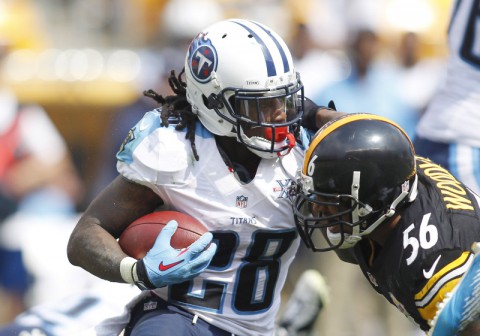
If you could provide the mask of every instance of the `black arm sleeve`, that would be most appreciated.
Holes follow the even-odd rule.
[[[323,109],[336,110],[332,100],[329,104],[328,107],[322,106],[320,106],[316,104],[311,100],[309,98],[305,97],[304,104],[304,113],[302,121],[302,126],[307,129],[315,132],[319,129],[318,128],[316,124],[316,113],[319,108]]]

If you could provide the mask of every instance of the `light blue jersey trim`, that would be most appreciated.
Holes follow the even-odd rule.
[[[480,186],[480,148],[468,147],[468,154],[470,157],[469,163],[471,160],[471,175],[469,172],[468,176],[460,176],[460,170],[459,165],[465,164],[465,159],[458,156],[461,155],[467,155],[465,150],[460,154],[458,150],[459,145],[455,144],[449,144],[448,149],[448,168],[451,173],[459,179],[465,183],[466,180],[471,181],[468,183],[476,185],[468,185],[475,190],[478,190]]]
[[[147,112],[144,116],[135,126],[131,128],[128,134],[122,144],[121,147],[116,156],[118,160],[129,164],[133,162],[132,156],[134,151],[139,144],[147,137],[153,132],[160,127],[160,113],[156,110],[152,110],[154,111]]]
[[[480,186],[480,166],[479,168],[480,160],[480,148],[472,148],[472,152],[473,172],[474,176],[477,186]]]
[[[315,133],[306,129],[302,127],[301,126],[299,136],[300,142],[297,142],[297,145],[303,150],[307,150],[307,149],[310,144],[311,140],[315,134]]]
[[[211,132],[206,129],[200,122],[197,122],[196,125],[195,131],[196,135],[202,138],[206,139],[213,138],[214,136]]]
[[[459,172],[457,162],[457,145],[455,144],[450,144],[449,146],[448,161],[449,169],[452,174],[458,178],[459,178]]]

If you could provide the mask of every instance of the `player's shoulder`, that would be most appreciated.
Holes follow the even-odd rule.
[[[431,320],[435,313],[437,304],[442,301],[446,294],[452,290],[458,282],[461,275],[467,271],[473,259],[472,253],[458,248],[452,249],[445,245],[445,248],[440,250],[425,251],[423,256],[417,263],[418,268],[413,272],[415,280],[414,295],[415,305],[425,320]]]
[[[185,170],[193,167],[200,170],[205,164],[205,160],[197,162],[192,147],[192,140],[197,150],[201,153],[207,155],[212,152],[212,147],[216,145],[212,134],[207,130],[197,121],[195,128],[194,139],[187,135],[187,127],[178,130],[175,124],[171,124],[167,127],[163,126],[161,120],[159,111],[154,110],[146,113],[144,117],[130,130],[121,147],[117,155],[117,168],[122,175],[132,180],[144,180],[155,181],[166,174],[178,174],[182,175]]]
[[[436,211],[438,213],[448,213],[452,215],[464,215],[474,217],[478,220],[480,212],[479,209],[479,197],[472,192],[450,172],[444,168],[425,158],[417,157],[417,171],[419,182],[419,190],[418,197],[424,201],[420,203],[428,210]]]
[[[143,139],[162,127],[161,122],[161,115],[159,110],[155,109],[154,110],[146,112],[142,118],[130,129],[129,134],[133,134],[136,139]],[[127,138],[128,140],[128,135]]]
[[[165,151],[167,155],[173,153],[180,153],[176,147],[180,138],[177,133],[183,133],[183,132],[175,130],[173,124],[166,127],[163,126],[161,120],[160,112],[156,109],[146,113],[129,131],[121,145],[117,155],[117,159],[123,162],[130,163],[134,161],[134,157],[145,151],[144,148],[148,149],[149,156],[155,155],[158,156]]]

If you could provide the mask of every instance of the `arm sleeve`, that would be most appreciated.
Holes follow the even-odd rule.
[[[318,109],[322,109],[335,110],[335,105],[334,107],[333,101],[330,102],[328,107],[315,104],[313,101],[308,98],[305,97],[304,104],[304,115],[302,121],[302,126],[307,129],[313,132],[317,132],[318,128],[316,124],[316,114],[318,110]]]

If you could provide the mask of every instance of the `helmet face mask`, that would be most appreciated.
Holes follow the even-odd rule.
[[[297,194],[294,203],[294,213],[295,221],[301,237],[308,247],[315,251],[326,251],[335,249],[352,247],[364,236],[368,235],[389,218],[393,216],[398,208],[415,198],[416,194],[416,177],[415,154],[410,140],[403,130],[389,120],[379,116],[362,113],[346,115],[324,126],[315,136],[306,154],[303,168],[297,177]]]
[[[303,96],[303,87],[297,87],[295,92],[292,92],[290,87],[284,87],[273,91],[253,91],[235,90],[231,95],[231,89],[227,88],[221,92],[225,106],[231,118],[233,127],[235,131],[238,141],[257,154],[262,157],[273,157],[286,155],[295,144],[295,139],[294,135],[299,131],[299,121],[303,114],[303,99],[298,98]]]
[[[303,87],[298,74],[294,69],[291,55],[284,41],[274,32],[267,27],[253,21],[235,19],[223,21],[208,27],[191,42],[185,63],[188,101],[204,126],[215,135],[234,137],[251,151],[263,158],[274,158],[287,154],[295,144],[295,133],[299,131],[303,110]]]
[[[349,248],[356,244],[360,238],[354,233],[358,227],[365,227],[370,214],[374,213],[368,205],[364,204],[356,198],[348,194],[330,194],[318,192],[312,189],[306,190],[304,185],[300,180],[298,188],[306,191],[299,192],[295,200],[294,209],[294,217],[301,236],[307,246],[315,251],[326,251],[341,248]],[[354,222],[353,217],[359,218]],[[358,216],[359,212],[365,216]],[[358,210],[360,209],[369,209],[365,211]]]

